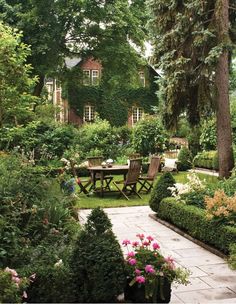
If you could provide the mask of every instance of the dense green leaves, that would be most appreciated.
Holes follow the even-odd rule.
[[[19,119],[24,115],[30,114],[30,105],[34,100],[30,94],[30,89],[34,83],[34,79],[30,78],[31,68],[26,62],[27,58],[30,53],[30,48],[21,42],[22,35],[17,31],[0,23],[0,126],[8,122],[14,122],[17,124]]]

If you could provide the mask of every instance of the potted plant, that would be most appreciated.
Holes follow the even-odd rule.
[[[122,243],[127,249],[127,253],[125,258],[126,264],[127,283],[125,289],[125,300],[137,303],[146,303],[150,302],[157,303],[169,303],[171,295],[171,283],[174,282],[187,285],[188,281],[189,271],[175,266],[174,258],[168,257],[166,258],[161,254],[159,245],[151,235],[146,237],[142,234],[138,234],[139,241],[132,242],[126,239]]]

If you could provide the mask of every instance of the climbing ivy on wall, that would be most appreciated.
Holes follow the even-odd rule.
[[[85,104],[89,104],[95,106],[96,111],[102,119],[108,120],[113,126],[121,126],[127,123],[129,111],[133,105],[143,107],[145,112],[152,114],[152,106],[157,106],[158,100],[155,93],[157,90],[157,85],[155,81],[155,73],[150,67],[146,74],[149,75],[149,83],[147,87],[141,87],[137,85],[137,83],[124,87],[108,89],[106,83],[102,82],[99,86],[83,86],[79,80],[81,77],[81,70],[77,67],[72,71],[68,71],[65,83],[63,87],[63,97],[67,99],[69,103],[74,109],[79,116],[83,116],[83,109]]]

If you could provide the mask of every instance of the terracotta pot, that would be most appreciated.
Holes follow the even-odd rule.
[[[129,287],[130,280],[128,277],[124,293],[125,300],[127,301],[131,301],[134,303],[168,303],[170,302],[171,294],[171,283],[164,277],[158,279],[158,286],[156,296],[154,296],[150,298],[145,298],[145,285],[143,285],[135,283],[134,285],[130,286]]]

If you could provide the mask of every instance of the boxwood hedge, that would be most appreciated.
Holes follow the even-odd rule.
[[[236,243],[236,227],[227,226],[222,224],[217,224],[216,222],[208,220],[205,215],[205,210],[198,208],[194,206],[184,205],[186,204],[178,202],[173,198],[165,198],[160,203],[157,216],[162,219],[166,220],[171,223],[172,223],[195,238],[201,240],[207,244],[212,245],[216,248],[227,254],[229,253],[229,249],[230,245]]]

